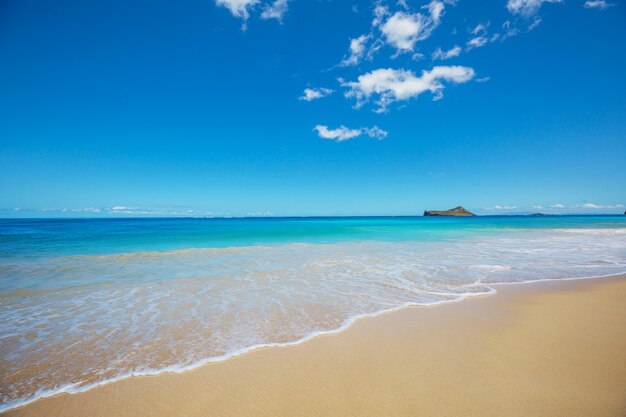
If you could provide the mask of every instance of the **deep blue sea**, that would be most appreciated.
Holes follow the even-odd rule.
[[[339,331],[358,317],[407,306],[438,304],[495,292],[493,284],[555,279],[595,277],[626,272],[626,216],[483,216],[467,218],[403,217],[194,219],[0,219],[0,411],[57,392],[78,392],[99,384],[129,376],[182,371],[210,361],[221,360],[260,346],[296,343],[320,333]]]

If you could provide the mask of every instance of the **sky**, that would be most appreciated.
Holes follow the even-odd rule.
[[[626,202],[626,7],[623,0],[364,1],[314,0],[65,1],[3,0],[0,4],[0,217],[209,216],[406,215],[420,215],[424,209],[444,209],[461,205],[480,214],[543,213],[624,213]]]

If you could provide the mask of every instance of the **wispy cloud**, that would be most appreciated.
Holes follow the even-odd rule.
[[[215,0],[216,5],[228,9],[233,16],[242,19],[242,30],[246,30],[248,20],[253,9],[257,6],[261,4],[261,0]],[[272,2],[263,3],[263,8],[260,17],[265,20],[275,19],[282,23],[283,17],[287,13],[289,0],[275,0]]]
[[[489,207],[483,207],[483,210],[490,211],[510,211],[525,212],[531,210],[538,210],[549,213],[590,213],[597,212],[601,210],[608,211],[622,210],[626,207],[622,204],[601,204],[591,203],[573,204],[567,205],[559,203],[549,205],[535,204],[529,207],[528,206],[506,205],[497,205]]]
[[[29,210],[29,212],[37,212],[44,213],[48,215],[54,214],[71,215],[79,215],[114,216],[118,215],[133,216],[173,216],[188,217],[213,216],[213,212],[204,210],[200,210],[188,207],[172,206],[174,207],[143,207],[116,205],[117,206],[104,207],[68,208],[49,208]]]
[[[358,64],[364,56],[367,50],[367,43],[370,38],[370,35],[361,35],[360,37],[354,38],[350,40],[349,48],[349,52],[343,59],[340,64],[340,66],[349,66]]]
[[[605,9],[615,5],[612,3],[608,3],[607,1],[603,0],[587,0],[584,4],[584,8],[592,9]]]
[[[306,88],[303,93],[303,95],[299,97],[299,100],[310,102],[311,101],[325,97],[333,93],[334,90],[326,88]]]
[[[233,16],[243,19],[242,29],[246,30],[246,23],[249,16],[250,11],[253,7],[259,3],[259,0],[215,0],[216,5],[224,7],[230,11]]]
[[[508,0],[507,5],[507,9],[513,14],[524,16],[526,17],[531,16],[538,12],[541,7],[543,3],[562,3],[562,0]]]
[[[517,210],[518,208],[517,206],[513,205],[494,205],[496,206],[488,207],[484,207],[483,210],[492,211],[506,211]]]
[[[454,47],[446,51],[442,50],[440,47],[435,50],[432,54],[432,59],[435,60],[446,60],[455,57],[459,56],[462,50],[461,46],[455,45]]]
[[[265,211],[267,212],[249,212],[245,215],[248,217],[273,217],[274,215],[274,213],[270,211]]]
[[[584,203],[586,204],[574,206],[575,208],[594,209],[620,209],[625,207],[624,205],[620,204],[613,204],[615,205],[607,204],[606,204]]]
[[[342,86],[347,88],[346,97],[356,99],[355,107],[359,108],[373,97],[377,107],[376,112],[386,112],[389,105],[397,101],[409,100],[427,91],[432,92],[434,100],[442,98],[444,86],[443,81],[459,84],[470,81],[475,75],[473,68],[458,66],[435,66],[430,71],[424,70],[420,76],[416,76],[412,71],[401,69],[379,69],[359,76],[357,81],[351,82],[340,80]]]
[[[387,137],[388,133],[377,126],[363,128],[353,129],[342,125],[334,129],[327,128],[329,127],[325,125],[316,125],[314,129],[318,132],[318,136],[323,139],[332,140],[339,142],[341,142],[364,135],[380,140],[381,140]]]
[[[471,36],[466,43],[466,50],[469,51],[476,48],[479,48],[489,43],[505,39],[505,34],[497,33],[489,34],[488,29],[490,22],[480,23],[468,30]]]
[[[480,23],[476,25],[476,26],[469,30],[469,32],[473,35],[485,35],[487,32],[487,28],[489,25],[489,23]]]
[[[261,14],[261,18],[266,20],[271,19],[275,19],[282,23],[283,17],[287,13],[288,9],[288,4],[289,0],[276,0],[271,4],[265,6]]]
[[[547,206],[546,209],[561,210],[573,210],[577,211],[584,210],[601,210],[622,209],[626,207],[622,204],[605,204],[589,203],[573,204],[567,205],[559,203],[555,203]],[[536,205],[532,207],[535,208],[540,209],[545,207],[540,205]]]
[[[530,31],[534,30],[542,21],[541,17],[535,16],[533,21],[529,24],[527,30]]]
[[[478,36],[473,38],[472,38],[467,42],[466,46],[467,50],[472,50],[470,49],[478,48],[483,46],[487,43],[489,39],[486,37],[482,36]]]

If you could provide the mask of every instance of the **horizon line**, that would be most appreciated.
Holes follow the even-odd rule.
[[[496,217],[547,217],[580,216],[626,216],[626,213],[553,213],[536,215],[532,212],[528,213],[494,214],[476,214],[473,216],[436,216],[413,215],[310,215],[296,215],[274,216],[152,216],[148,215],[142,216],[112,216],[76,217],[64,217],[60,216],[54,217],[0,217],[0,220],[95,220],[104,219],[109,220],[113,219],[126,220],[149,219],[214,219],[218,220],[237,219],[290,219],[325,218],[420,218],[424,217],[433,218],[451,218]]]

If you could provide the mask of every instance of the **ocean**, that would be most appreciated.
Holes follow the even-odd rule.
[[[413,305],[434,305],[494,293],[493,284],[596,277],[626,272],[626,216],[485,216],[460,218],[412,217],[185,219],[0,219],[0,411],[60,392],[74,393],[129,376],[184,371],[208,362],[222,360],[261,346],[295,344],[319,334],[340,331],[357,318]]]

